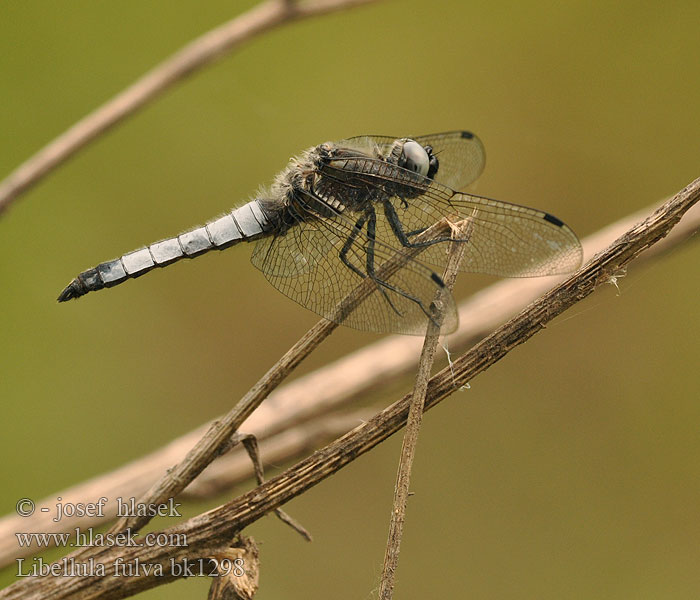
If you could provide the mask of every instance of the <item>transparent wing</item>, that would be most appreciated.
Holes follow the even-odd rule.
[[[256,244],[251,259],[252,263],[267,276],[276,277],[297,277],[305,275],[314,268],[336,247],[343,244],[333,232],[321,227],[316,219],[304,220],[304,215],[299,215],[298,225],[291,227],[285,235],[272,236],[260,239]]]
[[[471,225],[464,239],[458,240],[466,244],[466,254],[460,270],[512,277],[550,275],[569,272],[580,266],[582,255],[580,242],[572,230],[559,219],[543,211],[455,191],[437,182],[378,159],[358,158],[344,163],[345,175],[351,173],[354,184],[377,190],[376,196],[391,197],[385,210],[377,203],[377,237],[391,247],[401,247],[401,242],[395,231],[397,221],[410,242],[412,236],[444,217],[453,222],[468,219]],[[441,267],[445,262],[448,243],[436,243],[421,254],[421,260]],[[395,218],[390,214],[393,209]]]
[[[454,131],[421,136],[359,136],[338,142],[338,145],[356,145],[367,148],[373,145],[377,147],[382,156],[386,156],[395,140],[407,137],[416,141],[423,146],[431,146],[439,162],[439,168],[434,180],[454,190],[461,190],[475,181],[482,174],[485,164],[485,151],[483,145],[477,136],[467,131]]]
[[[430,268],[411,258],[400,259],[401,269],[386,269],[396,259],[397,251],[377,241],[372,243],[364,231],[358,231],[353,220],[342,215],[320,218],[308,214],[284,234],[258,241],[252,257],[253,264],[260,269],[271,284],[288,297],[321,316],[350,327],[361,330],[421,335],[425,333],[432,305],[438,292],[444,289],[441,281]],[[367,279],[369,254],[378,282],[370,281],[367,296],[352,313],[342,315],[336,311],[338,304]],[[442,328],[443,333],[453,332],[457,325],[457,314],[451,294],[445,296],[445,316]],[[309,238],[318,243],[311,249],[308,244]],[[340,257],[346,246],[345,264]],[[347,243],[353,237],[354,243]]]

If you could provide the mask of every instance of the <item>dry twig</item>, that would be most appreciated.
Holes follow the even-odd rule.
[[[464,256],[466,244],[452,244],[449,250],[449,254],[443,278],[446,287],[438,292],[434,304],[435,322],[429,321],[420,358],[401,450],[387,542],[379,591],[379,600],[390,600],[393,596],[395,577],[405,519],[411,472],[424,410],[425,397],[440,335],[440,329],[444,315],[445,294],[451,293],[458,273],[459,266]],[[456,239],[469,239],[469,232],[474,223],[467,219],[453,227]]]

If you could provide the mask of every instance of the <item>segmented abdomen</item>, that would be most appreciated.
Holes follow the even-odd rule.
[[[252,241],[265,235],[269,229],[270,222],[257,199],[223,216],[208,223],[204,226],[193,229],[175,237],[160,241],[101,264],[80,274],[63,290],[58,299],[61,302],[80,297],[88,292],[114,286],[128,279],[137,277],[157,267],[163,267],[184,258],[192,258],[213,249],[224,249],[242,241]]]

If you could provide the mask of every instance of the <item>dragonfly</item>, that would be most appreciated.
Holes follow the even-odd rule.
[[[128,253],[79,274],[59,295],[59,303],[116,285],[182,259],[197,257],[211,250],[222,250],[243,242],[256,242],[251,261],[275,288],[293,300],[321,316],[358,330],[423,335],[429,322],[434,320],[434,302],[439,292],[445,297],[441,333],[454,332],[458,322],[454,301],[438,271],[445,266],[450,246],[462,244],[461,271],[512,277],[527,277],[562,274],[575,270],[581,264],[582,250],[577,236],[562,220],[545,211],[462,192],[481,175],[485,164],[484,146],[477,136],[466,130],[411,137],[361,136],[311,147],[290,160],[288,166],[276,176],[271,186],[245,204],[201,226]],[[426,238],[420,234],[444,218],[450,223],[469,221],[462,233]],[[339,313],[336,306],[360,285],[369,285],[369,291],[352,312]],[[401,252],[407,252],[397,269],[381,269]]]

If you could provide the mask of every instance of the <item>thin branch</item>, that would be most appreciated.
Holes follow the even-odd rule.
[[[303,3],[280,0],[269,0],[254,7],[247,12],[200,36],[169,57],[116,96],[83,118],[45,146],[19,166],[0,183],[0,215],[6,210],[12,201],[83,147],[129,116],[143,107],[173,85],[201,68],[214,62],[251,39],[276,27],[298,20],[370,3],[377,0],[316,0]]]
[[[105,574],[89,577],[61,577],[29,578],[16,583],[0,592],[0,598],[65,598],[73,594],[83,598],[121,598],[176,579],[169,566],[190,557],[216,556],[238,532],[264,515],[299,495],[348,464],[397,431],[406,422],[410,401],[410,394],[379,413],[374,418],[255,489],[226,504],[161,532],[165,534],[187,534],[187,547],[163,546],[143,546],[124,548],[94,548],[81,559],[92,558],[98,563],[105,565]],[[666,236],[687,210],[700,199],[700,178],[680,192],[644,221],[636,225],[569,278],[530,305],[523,311],[455,361],[451,367],[444,369],[431,378],[427,391],[425,409],[431,408],[507,354],[510,350],[528,339],[555,317],[586,297],[645,250]],[[113,565],[117,558],[129,562],[138,558],[142,564],[163,565],[164,575],[118,578],[113,576]],[[63,559],[68,569],[70,565],[70,556]]]
[[[245,431],[254,434],[261,443],[261,452],[267,461],[280,464],[303,455],[344,433],[368,416],[365,412],[340,418],[328,416],[382,386],[390,385],[415,370],[421,339],[412,337],[389,336],[275,390],[244,424]],[[108,497],[104,518],[83,516],[65,517],[58,523],[52,521],[54,514],[37,511],[29,518],[11,514],[0,519],[0,566],[6,566],[19,557],[31,556],[40,550],[35,547],[17,547],[14,531],[65,532],[103,525],[116,515],[115,497],[140,497],[166,468],[181,461],[207,428],[203,425],[159,449],[116,470],[59,492],[38,502],[39,506],[50,506],[58,495],[71,504],[95,502],[102,496]],[[456,351],[476,342],[552,286],[552,278],[504,279],[479,292],[460,305],[460,328],[450,339],[450,345]],[[235,450],[214,462],[181,493],[178,499],[212,497],[250,479],[250,464],[243,452]],[[700,205],[694,205],[667,237],[640,256],[636,264],[656,258],[683,243],[700,228]],[[584,254],[587,258],[601,250],[657,207],[651,207],[608,226],[583,240]]]
[[[440,329],[444,316],[445,307],[455,283],[459,267],[466,250],[466,243],[454,244],[450,248],[443,279],[446,287],[439,291],[433,304],[436,322],[429,322],[418,366],[416,381],[411,398],[409,412],[401,450],[387,542],[379,591],[379,600],[390,600],[393,596],[395,581],[395,572],[397,567],[408,499],[411,473],[424,411],[425,397],[440,335]],[[456,239],[468,239],[473,222],[467,219],[454,227],[453,233]]]
[[[256,483],[260,485],[264,483],[264,477],[263,470],[258,443],[254,435],[237,433],[230,438],[227,445],[232,448],[238,444],[242,444],[253,466]],[[306,541],[312,541],[312,536],[304,527],[280,508],[276,508],[274,511],[277,517],[283,522],[288,525],[295,531],[301,535]]]

